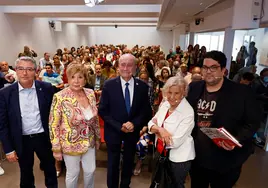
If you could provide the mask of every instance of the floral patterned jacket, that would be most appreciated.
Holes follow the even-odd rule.
[[[95,141],[98,141],[100,138],[100,130],[97,111],[95,95],[93,90],[84,88],[84,91],[89,101],[90,107],[89,109],[92,111],[92,117],[88,120],[86,120],[83,111],[80,106],[71,89],[67,88],[55,94],[53,98],[49,119],[50,138],[52,145],[52,152],[61,152],[65,154],[72,155],[80,155],[87,152],[88,148],[95,146]]]

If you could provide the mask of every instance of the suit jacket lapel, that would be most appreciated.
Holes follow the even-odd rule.
[[[13,91],[11,91],[10,101],[11,101],[10,105],[14,111],[15,115],[14,118],[18,118],[17,123],[18,121],[19,127],[19,128],[23,129],[22,128],[21,111],[20,110],[19,95],[18,82],[14,83],[11,87],[13,87]]]

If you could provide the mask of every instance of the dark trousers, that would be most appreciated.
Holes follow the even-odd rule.
[[[107,184],[108,188],[118,188],[119,184],[119,168],[121,149],[121,142],[117,144],[107,144],[108,154],[108,159],[107,180]],[[131,141],[126,140],[124,141],[123,162],[121,175],[121,179],[120,188],[129,188],[129,186],[131,182],[132,171],[134,163],[134,159],[136,150],[136,142],[135,140]]]
[[[190,171],[191,179],[191,188],[208,188],[210,184],[210,188],[232,188],[240,177],[241,171],[242,166],[235,168],[232,169],[226,172],[222,173],[212,170],[210,170],[193,163]]]
[[[173,184],[173,188],[184,188],[185,180],[191,167],[191,161],[182,162],[178,163],[172,162],[170,160],[171,174]]]
[[[34,161],[34,151],[42,164],[44,169],[45,179],[45,184],[47,188],[56,188],[58,187],[56,174],[55,163],[51,149],[51,145],[49,140],[45,134],[41,133],[32,137],[28,136],[23,136],[22,145],[22,153],[19,157],[19,163],[21,176],[20,183],[20,187],[23,188],[35,188],[33,169]]]

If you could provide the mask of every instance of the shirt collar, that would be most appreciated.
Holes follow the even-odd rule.
[[[23,88],[19,82],[18,81],[19,92],[25,89],[29,89],[31,88]],[[35,82],[33,80],[33,86],[32,84],[31,89],[33,89],[37,88],[35,86]]]
[[[129,84],[129,86],[134,85],[134,78],[133,77],[127,82],[120,76],[120,78],[122,86],[125,86],[126,83],[130,83]]]

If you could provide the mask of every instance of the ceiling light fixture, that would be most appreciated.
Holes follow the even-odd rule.
[[[90,7],[94,7],[94,6],[99,4],[105,1],[103,0],[84,0],[86,6]]]

